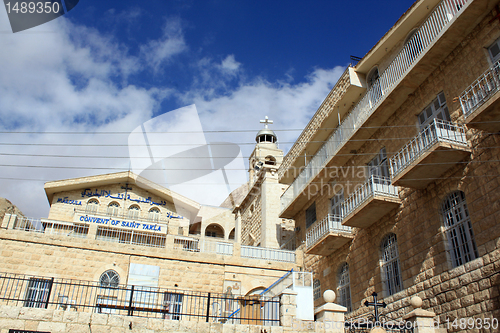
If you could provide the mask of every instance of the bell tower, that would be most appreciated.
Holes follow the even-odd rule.
[[[258,132],[256,136],[256,146],[249,159],[249,176],[250,184],[254,183],[259,172],[261,170],[265,168],[277,170],[281,164],[283,159],[283,151],[278,148],[277,137],[275,133],[267,126],[274,123],[266,115],[265,120],[260,120],[260,123],[263,123],[265,127]]]
[[[261,238],[260,243],[262,247],[273,248],[279,248],[278,231],[281,224],[281,219],[279,218],[280,208],[280,198],[282,194],[282,187],[278,181],[278,169],[283,160],[283,151],[278,148],[278,143],[276,134],[268,126],[274,122],[266,116],[265,119],[260,121],[265,127],[258,132],[256,136],[256,145],[254,150],[249,159],[249,168],[250,188],[257,181],[261,182]]]

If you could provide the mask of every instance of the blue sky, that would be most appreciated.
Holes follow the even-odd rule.
[[[349,55],[362,57],[414,2],[409,0],[373,1],[224,1],[220,0],[192,1],[104,1],[82,0],[73,10],[63,17],[24,32],[12,34],[5,10],[0,9],[0,196],[7,197],[27,215],[37,217],[47,216],[48,207],[42,184],[47,181],[127,170],[129,165],[127,143],[128,134],[142,123],[175,109],[195,103],[204,131],[225,131],[208,133],[208,140],[239,143],[245,161],[253,149],[255,134],[261,127],[258,120],[267,115],[276,122],[271,127],[276,130],[285,154],[350,61]]]

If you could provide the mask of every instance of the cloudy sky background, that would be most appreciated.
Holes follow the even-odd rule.
[[[258,121],[267,115],[275,121],[272,127],[279,136],[280,148],[286,152],[317,109],[349,62],[349,55],[363,56],[414,1],[358,1],[354,10],[346,1],[276,1],[271,3],[258,1],[150,1],[147,8],[134,1],[88,1],[82,1],[68,15],[24,32],[12,34],[5,9],[0,9],[0,195],[15,203],[28,217],[47,217],[49,207],[42,185],[48,181],[129,170],[128,135],[140,125],[171,110],[195,104],[208,142],[225,141],[239,144],[246,163],[254,145],[255,134],[261,127]],[[200,191],[200,197],[192,198],[202,203],[207,194]]]

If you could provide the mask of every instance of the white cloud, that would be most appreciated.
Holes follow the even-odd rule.
[[[226,73],[230,75],[235,75],[238,71],[240,67],[241,63],[237,62],[233,54],[231,54],[226,57],[222,62],[220,66],[220,69],[225,73]]]
[[[24,33],[0,34],[0,64],[0,129],[43,133],[0,134],[0,143],[18,143],[23,145],[0,145],[0,164],[65,167],[53,168],[0,167],[1,178],[54,180],[121,171],[129,168],[127,140],[129,132],[151,118],[159,109],[161,101],[168,96],[177,96],[182,106],[196,103],[204,130],[252,130],[248,132],[206,133],[208,142],[221,141],[242,143],[243,156],[249,156],[253,148],[256,131],[262,127],[258,121],[267,115],[275,121],[273,129],[302,129],[309,120],[342,72],[344,68],[315,69],[304,83],[294,84],[288,73],[282,82],[273,83],[257,77],[250,80],[243,78],[244,66],[231,54],[218,62],[206,57],[192,65],[197,71],[190,92],[181,92],[169,87],[160,87],[147,89],[128,83],[130,74],[142,72],[149,66],[159,72],[166,63],[174,64],[173,57],[189,49],[185,42],[179,19],[168,20],[161,38],[142,45],[140,57],[131,56],[126,48],[109,36],[104,36],[94,29],[73,25],[63,17]],[[8,198],[30,217],[47,217],[48,207],[42,182],[19,181],[0,179],[0,196]],[[300,131],[276,131],[281,142],[293,141]],[[118,158],[82,158],[42,157],[32,156],[41,154],[59,156],[97,156]],[[6,12],[0,11],[0,30],[8,30]],[[94,132],[119,132],[104,135]],[[69,134],[49,134],[53,132],[69,132]],[[282,144],[281,148],[286,151],[289,144]],[[6,154],[26,154],[26,156],[14,156]],[[87,134],[70,134],[75,132],[87,132]],[[36,144],[51,144],[44,147]]]
[[[187,50],[187,46],[185,42],[180,19],[176,18],[169,18],[166,22],[163,28],[163,33],[160,39],[151,41],[147,44],[141,47],[141,53],[148,65],[153,68],[155,72],[161,71],[162,65],[171,61],[174,56]]]

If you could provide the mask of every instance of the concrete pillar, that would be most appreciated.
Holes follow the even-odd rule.
[[[279,215],[281,206],[280,204],[281,186],[278,182],[277,172],[273,169],[266,169],[261,189],[262,193],[261,199],[262,207],[261,218],[262,216],[261,235],[261,247],[279,249],[279,244],[277,236],[277,230],[280,223]]]
[[[237,215],[235,221],[235,237],[234,242],[240,244],[241,244],[241,213],[239,209],[238,208]]]
[[[15,215],[9,214],[5,214],[1,224],[1,228],[4,229],[12,229],[14,224],[14,222],[17,216]]]
[[[292,327],[293,324],[296,317],[297,304],[296,302],[297,296],[297,292],[289,289],[285,289],[281,294],[280,305],[280,326],[285,327]]]
[[[315,310],[315,314],[317,321],[322,323],[325,330],[325,332],[340,333],[344,333],[345,312],[347,312],[347,308],[337,304],[333,303],[336,297],[335,293],[331,290],[326,290],[323,295],[323,297],[326,303]]]
[[[439,322],[434,321],[435,313],[427,310],[421,309],[422,304],[422,300],[419,296],[415,296],[411,298],[410,302],[414,309],[414,310],[409,313],[403,317],[404,320],[412,322],[414,328],[413,333],[435,333],[439,332]]]

